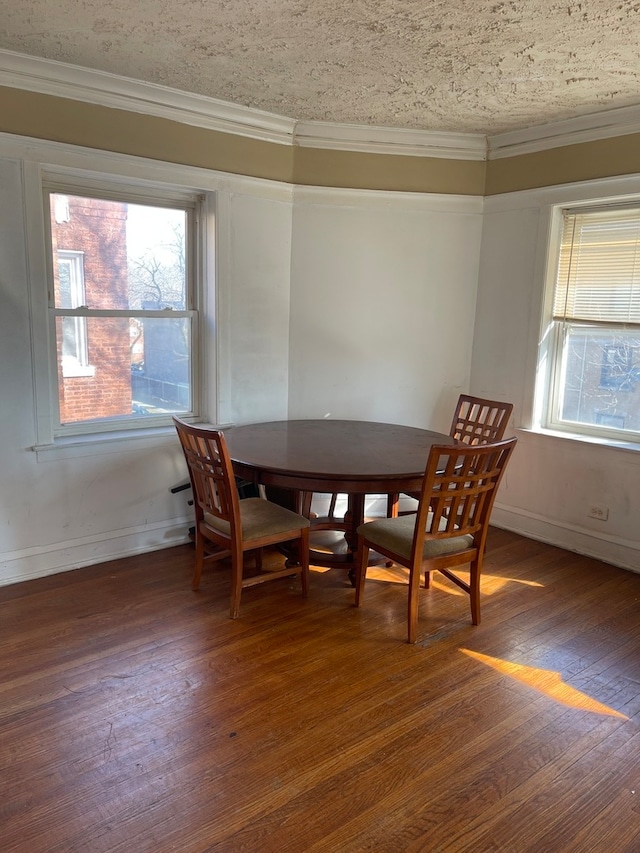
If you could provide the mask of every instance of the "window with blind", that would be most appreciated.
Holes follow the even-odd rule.
[[[561,240],[553,294],[551,364],[546,426],[584,434],[640,441],[640,207],[610,207],[598,209],[563,211]]]

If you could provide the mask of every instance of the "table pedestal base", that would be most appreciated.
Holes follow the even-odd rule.
[[[355,563],[357,540],[357,529],[364,520],[365,494],[354,493],[348,496],[348,508],[343,518],[335,516],[329,517],[311,517],[310,546],[310,565],[326,568],[348,568],[350,580],[354,582]],[[299,491],[266,487],[267,498],[296,512],[303,512],[303,494]],[[387,559],[370,550],[369,555],[369,565],[378,565]],[[291,566],[295,558],[284,545],[281,549],[291,560]]]

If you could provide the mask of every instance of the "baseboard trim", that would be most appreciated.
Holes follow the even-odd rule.
[[[111,532],[90,537],[7,553],[0,555],[0,587],[16,583],[39,578],[113,560],[184,544],[190,541],[188,531],[194,519],[185,517],[143,527]]]
[[[492,514],[492,525],[544,543],[600,560],[614,566],[638,573],[640,572],[640,544],[604,534],[599,535],[570,524],[543,517],[527,511],[501,506],[495,503]]]
[[[19,551],[0,554],[0,587],[135,555],[176,546],[190,542],[188,531],[193,519],[185,517],[145,527],[116,531]],[[533,513],[495,504],[492,515],[492,525],[544,543],[599,560],[623,569],[640,573],[640,546],[636,543],[604,535],[599,536],[574,526],[539,516]],[[382,507],[375,506],[375,499],[370,508],[373,515],[383,515]]]

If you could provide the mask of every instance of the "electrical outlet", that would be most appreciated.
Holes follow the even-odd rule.
[[[602,521],[606,521],[608,519],[609,511],[608,507],[605,507],[601,505],[590,505],[587,513],[588,517],[594,518]]]

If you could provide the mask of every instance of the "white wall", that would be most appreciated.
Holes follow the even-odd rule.
[[[209,334],[218,336],[218,354],[217,358],[219,401],[217,420],[221,423],[243,423],[287,419],[289,376],[290,276],[292,210],[290,190],[275,187],[268,195],[246,192],[217,193],[218,269],[218,301],[217,324],[209,329]]]
[[[35,274],[25,232],[24,167],[39,161],[177,183],[215,195],[217,252],[210,251],[210,280],[205,307],[207,342],[204,384],[208,392],[207,417],[222,423],[301,417],[365,418],[447,430],[457,395],[463,391],[514,401],[519,443],[498,499],[493,519],[502,526],[636,570],[638,566],[640,501],[638,483],[640,453],[521,430],[531,424],[550,205],[640,191],[640,177],[520,193],[484,201],[469,198],[291,188],[260,181],[0,136],[0,573],[0,585],[183,541],[192,516],[184,494],[171,496],[169,488],[185,479],[184,463],[172,431],[126,441],[34,452],[36,440],[29,278]],[[611,508],[607,523],[586,518],[586,507],[595,502]],[[212,287],[214,266],[218,277],[217,294]]]
[[[324,417],[392,422],[447,431],[458,394],[468,389],[475,310],[481,229],[482,200],[476,198],[409,194],[300,189],[295,194],[291,286],[291,321],[289,418]]]
[[[470,389],[476,394],[515,402],[513,423],[520,439],[497,498],[492,519],[500,526],[634,570],[640,568],[640,450],[608,447],[597,443],[529,431],[534,422],[533,399],[542,322],[542,309],[552,206],[590,199],[615,198],[640,192],[640,177],[635,176],[512,194],[486,199]],[[586,517],[589,504],[609,506],[609,517],[606,522]]]
[[[0,491],[2,507],[0,522],[0,581],[4,583],[44,574],[129,551],[152,547],[184,537],[184,525],[179,523],[181,507],[169,498],[168,488],[182,477],[177,456],[164,438],[130,443],[115,453],[113,443],[98,453],[91,447],[78,448],[73,459],[66,454],[36,453],[31,448],[36,442],[33,371],[29,314],[28,258],[24,227],[22,163],[4,158],[0,162],[0,370]]]
[[[172,496],[169,488],[186,480],[186,468],[173,427],[143,436],[107,441],[81,441],[48,449],[33,450],[37,440],[34,372],[38,369],[31,352],[40,345],[31,338],[30,301],[39,289],[38,233],[28,233],[40,216],[32,210],[40,196],[29,191],[26,175],[33,175],[40,162],[175,184],[216,194],[219,241],[216,253],[210,245],[204,310],[207,342],[203,378],[208,397],[204,412],[210,420],[238,422],[286,417],[288,388],[290,238],[291,234],[291,190],[257,181],[32,141],[0,136],[0,517],[0,585],[186,541],[193,510],[187,506],[188,491]],[[218,269],[217,295],[213,285],[215,265]],[[217,385],[221,391],[218,411],[215,405]],[[214,237],[213,215],[208,228]],[[37,279],[30,295],[30,279]],[[218,327],[225,332],[216,337]]]
[[[41,163],[184,186],[211,194],[209,235],[205,305],[205,416],[220,423],[323,416],[370,419],[446,429],[457,395],[468,387],[480,242],[482,200],[467,198],[358,192],[297,190],[282,185],[14,137],[0,136],[0,291],[2,302],[0,317],[0,449],[2,517],[0,524],[0,585],[184,541],[191,517],[186,494],[172,495],[169,490],[187,475],[173,430],[104,443],[93,441],[36,451],[35,363],[29,322],[31,281],[42,267],[33,250],[41,239],[28,231],[39,226],[33,177]]]

